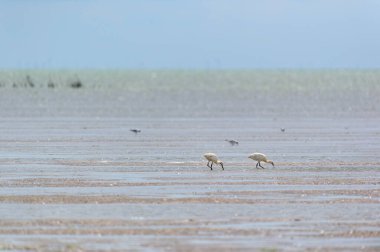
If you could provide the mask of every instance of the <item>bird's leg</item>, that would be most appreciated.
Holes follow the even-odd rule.
[[[262,166],[261,166],[260,162],[258,163],[261,168],[264,169],[266,169]]]
[[[212,171],[213,162],[211,162],[211,166],[210,167]]]
[[[210,167],[209,165],[210,161],[208,161],[207,166]]]
[[[257,170],[258,169],[260,169],[258,167],[259,163],[259,161],[256,165]]]

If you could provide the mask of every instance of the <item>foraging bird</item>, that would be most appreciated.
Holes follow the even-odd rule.
[[[237,145],[239,144],[239,142],[235,140],[230,139],[232,140],[226,139],[224,140],[228,142],[229,142],[232,146]]]
[[[263,170],[264,168],[265,167],[261,166],[260,162],[271,163],[274,168],[274,164],[272,160],[268,160],[266,156],[267,155],[265,155],[261,153],[255,153],[251,154],[248,158],[252,158],[250,159],[257,161],[257,162],[256,166],[257,170],[259,165]]]
[[[219,157],[215,156],[217,155],[213,153],[205,153],[204,156],[208,161],[207,166],[212,170],[213,170],[212,167],[213,163],[215,163],[221,165],[222,169],[224,170],[223,162],[217,158]],[[211,161],[211,166],[210,164]]]
[[[285,128],[281,128],[281,131],[284,132],[285,132]]]
[[[130,131],[134,132],[136,134],[141,132],[141,130],[139,129],[130,129]]]

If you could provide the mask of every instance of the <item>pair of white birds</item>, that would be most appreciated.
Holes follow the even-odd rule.
[[[253,159],[251,160],[257,161],[256,168],[259,169],[258,166],[260,166],[263,170],[264,168],[260,162],[270,163],[274,168],[274,164],[272,160],[267,159],[266,155],[265,155],[261,153],[253,153],[248,158]],[[208,161],[207,165],[212,171],[212,167],[214,163],[220,165],[221,165],[222,169],[224,170],[223,162],[222,161],[218,159],[217,155],[213,153],[205,153],[204,156]],[[211,161],[211,166],[210,164]]]

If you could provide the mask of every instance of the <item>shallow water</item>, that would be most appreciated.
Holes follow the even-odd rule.
[[[111,79],[112,74],[99,73],[91,77],[83,77],[84,88],[75,90],[64,86],[68,73],[59,75],[63,84],[51,90],[41,85],[34,88],[9,86],[9,73],[0,75],[7,78],[0,90],[1,117],[0,134],[0,248],[11,250],[120,250],[133,249],[150,251],[167,250],[306,250],[377,251],[380,247],[380,226],[379,217],[380,195],[380,130],[379,85],[374,83],[380,75],[376,72],[343,72],[325,74],[265,73],[216,74],[158,73],[154,78],[151,72],[140,75],[123,73]],[[275,168],[265,164],[266,169],[256,169],[253,161],[246,157],[255,150],[265,153],[275,162]],[[202,153],[215,151],[224,162],[225,172],[216,166],[212,172],[206,166]],[[43,83],[45,74],[33,72],[35,81]],[[230,147],[227,138],[238,139],[239,145]],[[21,84],[24,72],[12,75]],[[281,91],[274,94],[267,89],[280,86]],[[136,135],[129,128],[140,128],[142,132]],[[176,86],[172,76],[177,76],[180,89]],[[261,88],[258,80],[266,81],[267,85]],[[318,88],[312,85],[328,79]],[[305,96],[293,96],[294,89]],[[250,99],[254,91],[261,94]],[[156,83],[148,78],[156,80],[160,87],[152,86]],[[100,83],[108,80],[110,84],[105,86]],[[194,86],[183,85],[197,81]],[[91,79],[98,84],[87,84]],[[277,84],[284,77],[285,82]]]

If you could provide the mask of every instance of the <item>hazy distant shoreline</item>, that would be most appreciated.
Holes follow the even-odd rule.
[[[79,79],[86,83],[88,87],[97,86],[101,85],[101,81],[108,85],[125,86],[136,84],[158,84],[163,85],[174,84],[179,85],[190,84],[227,85],[233,84],[246,85],[296,84],[308,85],[321,84],[341,84],[342,80],[347,82],[343,84],[347,84],[376,84],[380,83],[380,69],[272,69],[256,69],[251,70],[247,69],[228,69],[224,70],[210,69],[182,69],[177,70],[163,69],[140,69],[132,70],[112,69],[108,70],[102,69],[74,69],[52,70],[46,69],[40,70],[26,69],[12,70],[0,69],[0,82],[3,86],[9,84],[17,83],[22,84],[28,76],[35,82],[37,87],[46,82],[52,81],[58,86],[63,85],[67,82]]]
[[[3,109],[0,113],[1,116],[71,116],[142,117],[254,117],[258,116],[271,118],[282,117],[380,117],[380,109],[377,101],[380,96],[380,70],[220,70],[77,70],[21,70],[9,71],[1,70],[0,75],[0,104]]]

